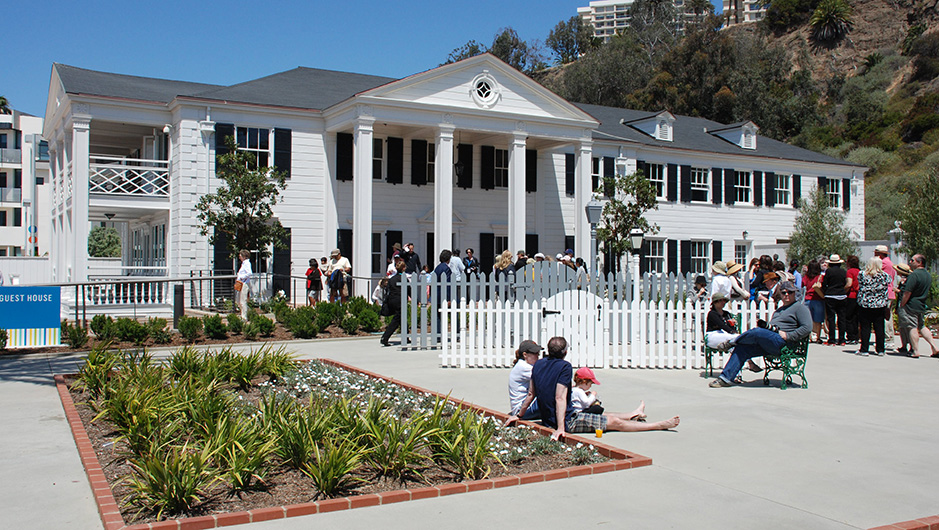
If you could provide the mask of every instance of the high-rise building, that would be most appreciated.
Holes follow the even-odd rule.
[[[27,256],[40,255],[48,250],[51,237],[51,225],[48,214],[51,206],[48,190],[49,172],[48,143],[40,137],[44,122],[41,118],[13,110],[11,114],[0,114],[0,256]]]
[[[725,27],[738,24],[758,22],[765,16],[766,10],[766,5],[764,0],[723,0],[723,13],[726,19]]]
[[[599,0],[590,2],[587,7],[579,7],[577,11],[579,16],[594,27],[594,36],[601,39],[605,42],[610,40],[617,33],[629,26],[630,18],[629,12],[634,0]],[[696,14],[686,9],[687,0],[672,0],[676,10],[676,18],[675,23],[678,30],[683,31],[686,23],[693,20]]]

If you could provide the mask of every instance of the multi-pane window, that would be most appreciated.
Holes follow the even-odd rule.
[[[691,241],[691,272],[698,274],[706,274],[710,268],[710,259],[709,252],[710,244],[706,241]]]
[[[833,208],[841,208],[841,181],[837,179],[827,179],[827,193],[830,205]]]
[[[648,173],[647,177],[650,183],[652,183],[656,191],[656,196],[659,198],[665,198],[665,166],[662,164],[648,164]]]
[[[163,266],[166,264],[165,243],[165,224],[159,224],[161,225],[156,225],[151,228],[151,243],[152,247],[151,251],[153,258],[153,265],[159,266]]]
[[[708,202],[709,192],[710,188],[709,183],[709,177],[710,171],[705,168],[691,168],[691,190],[692,194],[691,199],[694,202]]]
[[[652,273],[665,273],[666,251],[665,240],[648,240],[648,253],[646,257],[648,264],[648,271]]]
[[[501,149],[495,149],[494,185],[497,188],[508,188],[508,151]]]
[[[504,250],[508,249],[508,236],[494,236],[494,241],[495,255],[501,254]]]
[[[734,259],[736,263],[742,264],[746,266],[748,262],[749,256],[749,245],[745,244],[735,244],[734,249]]]
[[[386,268],[382,251],[382,233],[372,233],[371,250],[371,260],[372,262],[371,266],[373,274],[383,273]]]
[[[427,182],[435,182],[435,162],[436,144],[432,143],[428,143],[427,154]]]
[[[382,139],[373,139],[373,162],[372,171],[374,180],[382,180],[383,176],[384,144]]]
[[[601,185],[602,181],[601,172],[601,159],[598,157],[592,157],[592,172],[591,176],[592,180],[592,189],[594,192],[603,193],[603,189]]]
[[[255,155],[255,165],[248,169],[255,169],[269,167],[270,151],[270,129],[246,127],[236,127],[236,138],[239,150],[250,152]]]
[[[779,205],[782,204],[791,204],[791,175],[785,175],[775,174],[775,204]]]
[[[752,189],[751,173],[746,171],[735,171],[734,175],[735,200],[736,203],[751,203],[752,201],[751,197]]]

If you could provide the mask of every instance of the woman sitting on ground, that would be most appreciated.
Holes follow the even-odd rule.
[[[540,418],[537,399],[533,400],[525,412],[519,410],[527,395],[531,379],[532,367],[538,359],[542,348],[532,340],[523,340],[515,354],[516,362],[510,373],[508,386],[511,414],[525,420],[532,420]]]

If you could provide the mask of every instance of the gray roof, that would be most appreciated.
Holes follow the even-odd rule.
[[[360,93],[397,80],[393,78],[301,67],[235,85],[227,86],[150,78],[94,71],[56,63],[55,67],[67,93],[101,96],[167,103],[180,96],[219,101],[319,110],[325,109]],[[745,150],[705,130],[712,132],[733,127],[702,118],[675,115],[673,142],[659,141],[627,124],[659,114],[649,112],[586,104],[573,103],[600,122],[595,140],[623,140],[637,144],[734,155],[743,155],[841,165],[857,165],[759,135],[756,150]]]
[[[642,145],[684,149],[713,153],[754,156],[770,158],[863,167],[849,162],[758,135],[757,150],[746,150],[710,132],[732,128],[733,125],[728,125],[702,118],[676,115],[673,127],[673,137],[671,142],[656,139],[626,124],[653,115],[646,111],[640,111],[587,104],[573,103],[578,107],[601,122],[593,139],[600,141],[619,139]],[[734,125],[738,126],[747,122],[741,122]]]
[[[166,103],[179,95],[200,92],[220,87],[216,85],[134,76],[96,71],[55,63],[54,68],[58,73],[66,93],[99,96]]]

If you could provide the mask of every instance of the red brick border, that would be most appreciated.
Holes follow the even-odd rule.
[[[868,530],[939,530],[939,515],[937,515],[914,520],[906,521],[877,527]]]
[[[88,436],[69,393],[64,375],[55,375],[54,380],[83,465],[86,471],[105,530],[194,530],[216,528],[226,526],[394,503],[520,485],[621,470],[651,465],[651,458],[617,448],[592,440],[573,435],[566,436],[563,441],[569,445],[580,443],[593,446],[603,455],[613,460],[603,463],[450,484],[393,491],[254,510],[126,526]],[[374,378],[394,383],[411,390],[451,400],[461,406],[495,418],[501,422],[508,418],[506,414],[463,401],[458,401],[448,396],[329,359],[320,359],[321,362]],[[530,422],[521,422],[547,436],[551,436],[552,430]],[[909,528],[939,530],[939,522],[923,526],[909,527],[886,526],[881,528]]]

